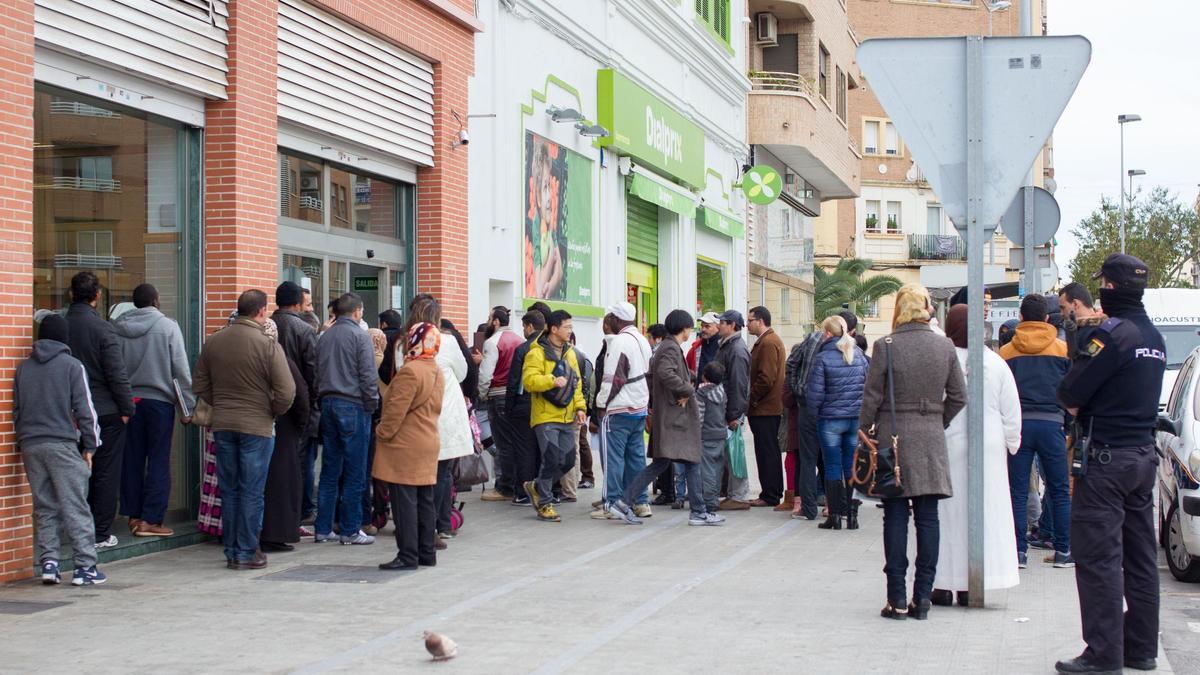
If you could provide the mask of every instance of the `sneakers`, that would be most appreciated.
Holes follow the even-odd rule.
[[[620,519],[620,515],[613,511],[609,505],[601,503],[602,504],[590,513],[590,518],[599,520]]]
[[[104,584],[108,578],[93,565],[89,568],[76,568],[73,575],[72,585],[77,586],[84,586]],[[43,572],[43,580],[45,583],[45,576]]]
[[[482,493],[481,498],[482,501],[493,502],[509,501],[512,497],[506,495],[496,490],[487,490]]]
[[[705,513],[703,514],[693,514],[689,517],[688,526],[721,526],[726,522],[725,518],[713,513]]]
[[[117,546],[119,542],[118,538],[114,535],[110,534],[107,538],[96,542],[95,547],[97,550],[107,548],[112,548]]]
[[[620,499],[611,506],[611,512],[618,514],[626,523],[636,525],[643,524],[639,518],[639,514],[635,512],[636,507],[632,508]],[[648,511],[649,505],[639,505],[645,506]]]
[[[675,500],[671,497],[670,497],[664,493],[659,493],[652,502],[653,505],[664,506],[669,505]]]
[[[748,510],[752,507],[748,502],[730,499],[725,499],[720,502],[719,506],[722,511]]]
[[[314,535],[314,543],[321,543],[333,541],[337,541],[339,537],[331,532],[326,534],[316,533]]]
[[[375,543],[375,537],[367,534],[360,530],[356,534],[347,536],[343,535],[339,537],[339,540],[342,545],[370,545]]]
[[[532,500],[527,495],[522,497],[514,497],[510,503],[515,506],[532,506]]]
[[[1050,540],[1038,538],[1028,540],[1028,547],[1044,550],[1054,550],[1054,545],[1053,540]]]
[[[42,563],[42,574],[41,576],[43,585],[56,585],[61,583],[61,579],[58,562],[55,560],[47,560]]]
[[[1018,551],[1018,569],[1027,569],[1028,565],[1027,553]]]
[[[1070,552],[1064,553],[1056,551],[1052,567],[1061,569],[1066,568],[1075,568],[1075,562]]]
[[[448,531],[439,531],[437,534],[440,539],[451,539],[457,536],[456,532]]]
[[[553,505],[551,504],[545,504],[537,508],[537,519],[541,521],[552,522],[561,522],[561,518],[557,513]]]
[[[649,504],[638,504],[633,506],[633,513],[639,518],[650,518],[653,514]]]
[[[299,528],[298,533],[300,537],[311,537],[315,536],[315,532],[313,528],[309,526],[301,525]]]
[[[134,535],[140,537],[159,537],[172,536],[174,533],[172,529],[164,527],[160,524],[156,524],[140,521],[135,532],[134,530]]]
[[[541,498],[538,493],[535,481],[525,481],[523,486],[530,501],[536,510],[541,508]]]
[[[592,489],[594,486],[594,482],[590,480],[584,479],[578,483],[578,489]]]
[[[677,500],[671,506],[672,510],[682,510],[684,507],[684,500]]]

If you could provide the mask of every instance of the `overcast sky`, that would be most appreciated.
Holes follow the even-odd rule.
[[[1068,263],[1079,247],[1070,230],[1099,206],[1101,195],[1119,198],[1120,155],[1117,116],[1123,113],[1141,114],[1143,121],[1125,125],[1125,169],[1144,169],[1148,175],[1135,178],[1135,189],[1163,186],[1190,205],[1195,200],[1200,179],[1200,160],[1197,121],[1200,110],[1200,56],[1197,52],[1195,32],[1200,23],[1200,3],[1193,0],[1048,0],[1048,33],[1052,35],[1080,34],[1092,41],[1092,61],[1054,133],[1054,161],[1058,188],[1055,196],[1062,210],[1057,259],[1064,280],[1068,275]]]

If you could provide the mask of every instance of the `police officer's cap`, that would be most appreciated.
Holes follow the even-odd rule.
[[[1093,279],[1103,278],[1117,288],[1138,289],[1146,289],[1148,281],[1148,266],[1141,260],[1132,255],[1115,253],[1108,256],[1102,265],[1100,270],[1093,275]]]

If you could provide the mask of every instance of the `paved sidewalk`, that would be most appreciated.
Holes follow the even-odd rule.
[[[815,673],[1052,673],[1055,660],[1081,651],[1073,573],[1035,561],[1015,590],[991,594],[987,610],[935,608],[927,622],[882,620],[877,614],[884,601],[880,511],[865,504],[860,531],[829,532],[766,510],[729,513],[725,528],[687,527],[685,512],[659,509],[643,527],[589,520],[586,503],[597,491],[581,491],[582,503],[563,505],[564,523],[537,523],[532,509],[478,501],[478,492],[464,494],[466,526],[433,568],[413,573],[383,573],[374,568],[395,553],[390,535],[365,548],[302,542],[294,553],[272,555],[269,568],[258,572],[226,571],[220,546],[204,544],[108,565],[111,583],[97,588],[45,587],[31,581],[0,588],[1,671],[10,672],[413,672],[428,665],[419,634],[426,628],[444,632],[460,643],[460,657],[437,668],[444,673],[810,672]]]

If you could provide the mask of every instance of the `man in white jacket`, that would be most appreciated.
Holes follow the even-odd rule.
[[[646,378],[652,353],[649,344],[636,327],[636,310],[629,302],[620,302],[608,307],[604,319],[613,335],[606,337],[606,353],[604,375],[597,392],[595,404],[601,421],[602,452],[606,458],[605,477],[605,495],[602,506],[591,515],[597,519],[610,518],[610,506],[619,499],[629,483],[633,481],[646,465],[644,435],[649,406],[649,385]],[[652,515],[647,495],[644,490],[636,499],[633,512],[640,518]]]

